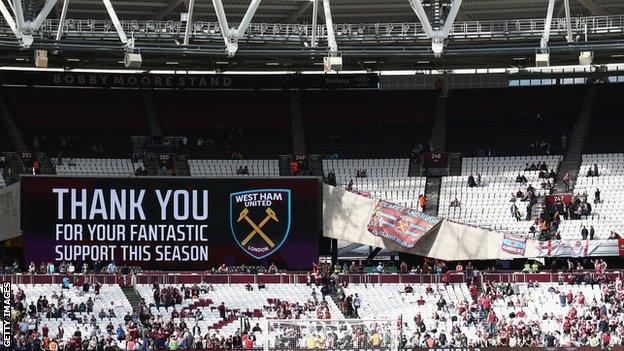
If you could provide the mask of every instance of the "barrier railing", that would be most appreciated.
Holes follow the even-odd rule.
[[[307,273],[263,274],[214,274],[207,272],[145,272],[125,276],[121,274],[79,274],[67,275],[72,283],[86,281],[91,283],[128,285],[141,284],[194,284],[204,282],[208,284],[304,284],[309,281]],[[341,274],[338,281],[353,284],[428,284],[443,283],[443,275],[437,274]],[[558,282],[561,274],[565,276],[569,272],[544,273],[497,272],[476,274],[475,278],[482,281],[526,283],[530,281],[543,283],[552,282]],[[60,274],[13,274],[0,276],[0,280],[9,281],[14,284],[60,284],[66,275]],[[454,273],[449,275],[449,283],[466,283],[467,275]],[[622,276],[623,271],[617,270],[611,270],[606,273],[612,279]],[[592,277],[594,273],[589,273]]]

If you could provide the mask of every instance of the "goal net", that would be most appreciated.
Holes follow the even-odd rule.
[[[397,350],[398,344],[398,328],[397,321],[388,319],[382,320],[362,320],[356,319],[334,320],[301,320],[293,319],[285,320],[269,319],[266,326],[268,333],[265,334],[264,350],[342,350],[346,351],[387,350]]]

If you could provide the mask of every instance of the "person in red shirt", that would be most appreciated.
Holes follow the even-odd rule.
[[[297,161],[293,160],[290,164],[291,174],[294,175],[298,175],[299,171],[299,163]]]
[[[580,293],[577,296],[577,303],[580,305],[584,305],[585,303],[585,297],[583,293],[582,292],[578,292]]]
[[[443,283],[447,285],[450,283],[450,270],[448,270],[444,273],[443,278]]]
[[[567,294],[566,296],[567,304],[571,304],[573,301],[573,295],[571,289]]]
[[[488,330],[490,334],[494,334],[495,330],[495,326],[497,319],[497,317],[494,311],[492,310],[488,313],[487,320],[488,326]]]
[[[474,284],[470,286],[469,291],[472,298],[475,303],[477,300],[478,290],[477,288]]]
[[[602,336],[603,348],[607,348],[609,346],[611,337],[610,338],[610,334],[607,332],[606,332],[602,334]]]
[[[483,308],[483,310],[487,312],[488,311],[490,310],[491,304],[490,298],[488,296],[484,296],[481,302],[481,304]]]
[[[253,347],[253,339],[246,334],[244,335],[243,336],[243,345],[244,349],[252,349]]]

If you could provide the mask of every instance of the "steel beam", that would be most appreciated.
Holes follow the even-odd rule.
[[[56,4],[58,0],[47,0],[42,9],[33,22],[26,23],[29,30],[34,31],[38,30],[40,28],[44,21],[52,10]]]
[[[442,38],[445,39],[449,36],[451,30],[456,18],[463,0],[454,0],[452,4],[451,9],[445,20],[444,25],[442,32]]]
[[[423,7],[421,0],[409,0],[410,5],[416,14],[422,25],[424,30],[428,37],[432,39],[434,36],[434,32],[431,25],[427,15]]]
[[[193,21],[193,13],[195,0],[189,0],[189,7],[187,15],[187,20],[185,33],[184,40],[184,45],[188,45],[189,44],[190,36],[192,31]]]
[[[311,43],[311,47],[316,47],[317,43],[317,37],[316,39],[317,34],[317,30],[318,10],[318,0],[312,0],[313,2],[312,26]]]
[[[566,39],[568,43],[574,42],[573,41],[571,24],[570,9],[570,7],[569,0],[564,0],[565,13],[566,17],[566,24],[567,34]]]
[[[113,22],[114,25],[118,35],[122,43],[126,44],[128,43],[128,39],[119,20],[110,0],[103,0],[103,2],[110,17]]]
[[[24,16],[22,7],[21,0],[13,0],[12,4],[14,5],[12,7],[15,15],[15,19],[17,27],[22,32],[25,26]]]
[[[327,30],[327,37],[329,50],[330,54],[334,54],[338,52],[338,48],[337,43],[335,37],[335,33],[331,13],[331,9],[329,0],[323,0],[324,11]]]
[[[545,21],[544,30],[540,43],[540,47],[542,51],[546,50],[549,41],[550,33],[552,22],[552,18],[554,10],[554,6],[555,0],[549,0],[546,19]]]
[[[60,18],[59,23],[58,30],[56,36],[56,41],[60,40],[62,36],[64,24],[66,17],[68,7],[69,3],[70,0],[64,0]]]
[[[243,18],[242,19],[236,32],[236,38],[237,40],[244,35],[244,34],[248,28],[255,13],[257,9],[260,4],[261,0],[252,0]]]
[[[2,14],[5,20],[15,35],[19,38],[21,35],[21,31],[18,31],[15,20],[14,19],[12,15],[6,6],[3,0],[0,0],[0,11]]]

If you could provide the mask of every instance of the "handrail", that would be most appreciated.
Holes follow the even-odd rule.
[[[545,18],[525,19],[457,22],[452,27],[450,37],[461,39],[487,39],[509,37],[541,37],[545,24]],[[334,25],[337,41],[355,41],[375,39],[382,40],[428,40],[420,22],[404,22],[402,23],[368,23],[338,24]],[[307,41],[312,33],[312,24],[252,23],[240,41],[271,40],[283,43]],[[186,22],[175,21],[125,20],[120,22],[127,35],[139,40],[159,41],[184,37]],[[69,40],[79,38],[85,40],[117,39],[117,34],[111,20],[100,19],[66,19],[63,25],[63,38]],[[624,25],[624,16],[620,15],[606,16],[571,17],[571,26],[573,34],[593,35],[620,34]],[[212,40],[222,41],[221,30],[218,22],[195,21],[192,30],[192,37],[198,41]],[[59,23],[59,19],[47,19],[37,34],[40,39],[55,40]],[[566,18],[554,18],[551,30],[551,36],[567,36]],[[318,24],[317,38],[327,39],[326,25]],[[3,20],[0,24],[0,31],[10,35],[12,32],[8,24]]]

